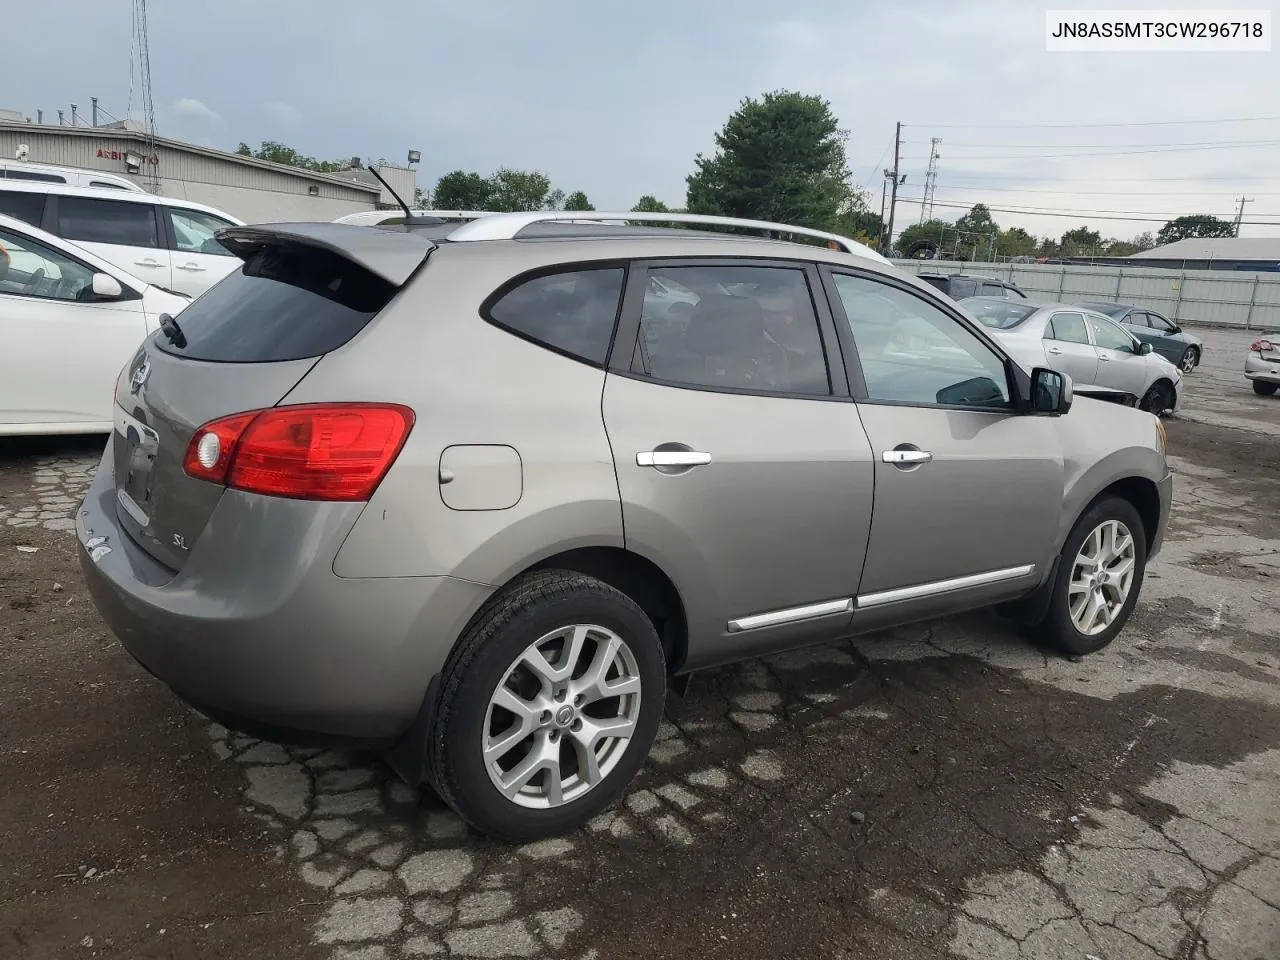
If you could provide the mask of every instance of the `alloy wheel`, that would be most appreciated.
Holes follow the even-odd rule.
[[[1197,351],[1193,348],[1189,348],[1182,356],[1179,366],[1183,373],[1189,373],[1193,371],[1197,364],[1198,356]]]
[[[1124,523],[1115,519],[1102,522],[1087,535],[1074,561],[1068,589],[1068,608],[1073,625],[1082,635],[1093,636],[1103,632],[1111,625],[1125,605],[1132,587],[1136,566],[1136,548],[1132,534]]]
[[[581,798],[609,776],[624,754],[639,720],[642,683],[637,660],[629,645],[615,632],[599,625],[576,624],[546,634],[530,645],[514,661],[490,697],[482,734],[483,761],[492,785],[511,802],[530,809],[553,809]]]

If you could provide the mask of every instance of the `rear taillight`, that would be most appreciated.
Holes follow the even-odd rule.
[[[1272,342],[1266,339],[1261,339],[1251,344],[1250,349],[1251,351],[1260,353],[1273,351],[1275,348]]]
[[[291,405],[241,413],[209,422],[193,432],[183,463],[187,475],[242,491],[289,498],[334,501],[359,501],[369,499],[397,456],[415,420],[409,407],[387,404],[349,403]]]

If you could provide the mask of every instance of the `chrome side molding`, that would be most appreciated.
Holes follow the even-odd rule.
[[[851,613],[854,608],[854,598],[839,599],[792,607],[739,618],[728,622],[727,627],[728,632],[735,633],[789,624],[843,614]]]
[[[1036,564],[1029,564],[1001,569],[960,577],[860,595],[856,599],[856,608],[869,608],[902,601],[919,599],[965,589],[995,584],[1028,576],[1035,572]]]

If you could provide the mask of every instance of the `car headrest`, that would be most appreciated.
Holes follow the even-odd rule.
[[[684,343],[687,349],[703,355],[720,356],[736,353],[740,350],[754,351],[762,341],[765,331],[763,312],[758,301],[752,298],[721,294],[712,294],[702,298],[694,308],[684,335]]]

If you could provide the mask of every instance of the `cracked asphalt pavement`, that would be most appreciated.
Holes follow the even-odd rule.
[[[409,790],[372,756],[276,746],[233,734],[187,709],[127,657],[98,619],[80,582],[68,520],[97,458],[98,440],[0,442],[0,956],[377,960],[416,957],[642,958],[833,958],[1012,960],[1275,960],[1280,956],[1280,647],[1280,399],[1254,397],[1238,371],[1237,333],[1206,330],[1206,365],[1188,378],[1187,414],[1167,423],[1177,500],[1169,538],[1130,625],[1110,649],[1076,663],[1041,653],[991,613],[972,614],[697,675],[687,696],[673,698],[645,771],[619,806],[576,834],[519,848],[478,839],[428,791]]]

